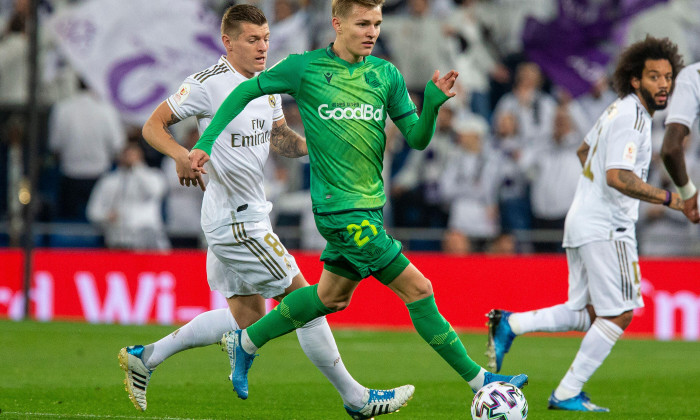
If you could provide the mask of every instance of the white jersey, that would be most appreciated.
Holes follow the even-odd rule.
[[[700,62],[686,66],[686,67],[680,71],[675,81],[675,87],[669,101],[668,112],[665,122],[667,125],[671,123],[678,123],[690,128],[697,117],[700,113]]]
[[[209,178],[202,205],[201,224],[204,232],[210,232],[218,227],[235,223],[264,220],[273,206],[266,198],[263,183],[263,168],[268,158],[272,124],[284,117],[279,95],[265,95],[250,102],[245,108],[222,132],[214,143],[210,159],[205,165]],[[186,78],[176,93],[167,99],[167,103],[175,115],[181,120],[196,115],[200,135],[208,126],[223,101],[236,86],[247,79],[233,68],[223,55],[217,64]]]
[[[636,241],[634,225],[638,217],[639,200],[628,196],[607,185],[606,172],[611,169],[619,169],[630,170],[646,182],[652,153],[651,148],[651,117],[635,94],[631,94],[623,98],[617,100],[606,109],[586,136],[584,140],[590,147],[583,171],[579,179],[573,202],[566,216],[563,247],[579,247],[589,242],[607,240],[627,240]]]

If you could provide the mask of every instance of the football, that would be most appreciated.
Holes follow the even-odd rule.
[[[472,401],[471,408],[471,415],[474,420],[523,420],[527,418],[528,412],[528,404],[522,391],[512,384],[504,382],[493,382],[481,388],[475,395]]]

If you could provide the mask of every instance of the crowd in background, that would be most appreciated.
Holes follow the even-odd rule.
[[[386,0],[381,35],[373,53],[394,63],[401,71],[415,103],[420,107],[424,88],[435,69],[459,71],[457,95],[441,108],[433,142],[423,151],[410,150],[397,129],[388,122],[384,178],[388,202],[384,212],[388,227],[411,250],[437,250],[457,254],[476,252],[510,253],[561,252],[561,232],[582,168],[575,151],[600,114],[617,98],[608,80],[618,50],[648,34],[669,37],[678,44],[687,64],[700,59],[700,44],[692,42],[700,30],[700,2],[689,0],[638,0],[606,27],[605,40],[594,47],[613,57],[608,64],[589,76],[586,87],[557,73],[547,58],[548,50],[567,47],[567,38],[537,40],[543,29],[556,23],[562,31],[576,32],[565,24],[574,14],[581,23],[590,7],[621,7],[618,1],[518,0]],[[104,246],[126,249],[162,249],[203,246],[199,225],[200,189],[179,186],[172,161],[149,147],[141,137],[140,126],[127,125],[113,106],[90,89],[48,37],[40,37],[41,156],[16,156],[17,147],[24,139],[21,107],[27,103],[28,49],[27,24],[29,0],[0,0],[0,222],[8,221],[13,210],[12,197],[17,176],[10,171],[12,158],[41,160],[39,222],[91,224],[102,234],[96,242],[47,242],[42,245]],[[266,171],[268,199],[274,203],[273,220],[289,248],[320,249],[325,245],[314,229],[309,193],[308,159],[286,159],[271,154]],[[268,67],[289,54],[326,46],[333,38],[329,0],[260,0],[245,2],[259,5],[269,18],[271,33]],[[680,212],[642,203],[637,231],[641,255],[699,255],[700,233]],[[665,111],[654,114],[654,155],[648,182],[664,188],[673,188],[659,156]],[[700,143],[695,129],[688,140],[686,160],[692,177],[700,180]],[[191,148],[199,136],[193,121],[176,125],[172,132],[181,143]],[[287,97],[284,106],[287,123],[300,133],[304,131],[294,102]],[[67,0],[42,0],[41,14],[46,15],[79,2]],[[219,16],[231,1],[201,0]],[[8,233],[0,231],[0,245],[8,245]],[[406,238],[397,233],[404,229],[413,229]],[[300,234],[285,237],[285,227]]]

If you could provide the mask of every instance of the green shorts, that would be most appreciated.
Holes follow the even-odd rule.
[[[383,226],[383,216],[381,208],[376,210],[356,210],[347,212],[321,215],[314,214],[316,226],[321,235],[328,241],[320,259],[326,263],[326,269],[349,279],[358,281],[373,275],[379,279],[382,283],[387,284],[401,273],[410,262],[401,254],[402,247],[401,243],[388,235]]]

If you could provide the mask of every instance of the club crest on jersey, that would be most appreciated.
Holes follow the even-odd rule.
[[[174,99],[177,104],[178,105],[182,105],[190,94],[190,84],[186,83],[185,83],[180,86],[180,87],[177,92],[174,96]]]
[[[370,70],[364,74],[364,78],[367,84],[373,88],[377,88],[381,86],[381,84],[376,75],[375,72]]]
[[[276,100],[274,96],[275,95],[269,95],[268,98],[268,102],[271,108],[274,108],[276,105]]]

